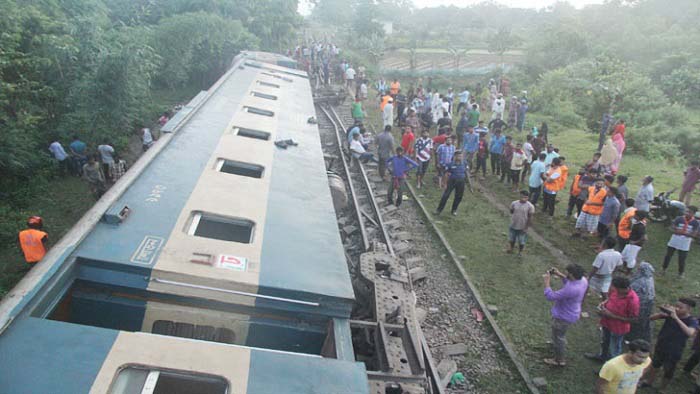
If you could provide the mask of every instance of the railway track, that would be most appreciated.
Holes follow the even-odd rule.
[[[336,107],[317,106],[321,136],[330,176],[342,179],[348,193],[347,206],[336,211],[358,302],[353,312],[353,343],[358,360],[365,361],[374,393],[432,393],[495,392],[490,381],[496,375],[500,381],[497,387],[511,387],[513,393],[538,392],[515,354],[466,276],[444,238],[432,223],[412,190],[410,198],[399,209],[386,203],[387,184],[379,176],[374,163],[362,164],[347,153],[346,126],[352,123],[347,104]],[[463,372],[465,383],[446,386],[455,371]],[[484,324],[471,315],[475,309],[483,312],[487,318]]]

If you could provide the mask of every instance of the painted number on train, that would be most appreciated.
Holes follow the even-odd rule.
[[[144,200],[147,202],[155,203],[159,202],[159,201],[167,187],[163,185],[155,185],[148,195],[146,199]]]
[[[216,267],[228,269],[236,271],[246,271],[247,265],[247,260],[246,258],[230,255],[219,255],[216,263]]]

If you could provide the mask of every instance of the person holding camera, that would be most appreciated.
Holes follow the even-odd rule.
[[[658,335],[652,358],[652,367],[645,374],[642,381],[643,387],[651,386],[654,382],[657,371],[663,367],[664,372],[662,382],[659,388],[659,393],[664,393],[674,374],[676,366],[680,360],[688,338],[694,336],[698,330],[698,320],[690,314],[696,305],[695,301],[689,298],[680,298],[675,305],[664,305],[659,307],[661,312],[650,316],[651,321],[664,319],[664,323]]]
[[[640,306],[639,298],[635,291],[630,288],[630,281],[625,277],[615,277],[612,281],[612,288],[608,298],[597,306],[598,314],[601,318],[600,323],[602,337],[600,353],[596,354],[587,353],[583,355],[590,359],[603,362],[615,357],[622,353],[622,345],[624,337],[631,330],[631,322],[635,321],[639,314]]]
[[[571,264],[566,267],[566,273],[562,273],[555,268],[551,268],[544,276],[544,294],[547,300],[555,303],[551,308],[552,322],[552,339],[554,351],[554,358],[545,358],[543,362],[549,365],[561,367],[566,366],[565,356],[566,338],[566,333],[569,327],[578,321],[581,314],[581,306],[587,290],[588,284],[587,280],[584,276],[585,270],[579,264]],[[556,276],[562,279],[563,286],[560,290],[553,291],[550,285],[552,275]]]

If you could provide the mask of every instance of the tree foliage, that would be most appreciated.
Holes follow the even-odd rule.
[[[279,51],[295,39],[296,29],[301,23],[296,0],[54,0],[42,1],[0,0],[0,145],[0,188],[3,197],[0,212],[21,211],[23,202],[52,172],[47,146],[56,137],[66,145],[68,136],[77,134],[92,147],[108,138],[120,148],[125,146],[135,127],[156,117],[158,105],[153,99],[154,90],[179,89],[193,85],[206,89],[227,67],[241,49],[266,49]],[[0,228],[0,240],[9,235]]]

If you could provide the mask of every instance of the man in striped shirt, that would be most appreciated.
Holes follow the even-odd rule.
[[[415,144],[415,148],[416,158],[419,165],[417,171],[417,188],[422,188],[423,184],[423,180],[424,176],[428,169],[431,156],[431,152],[433,148],[433,142],[429,135],[429,130],[423,130],[421,138],[418,139]]]
[[[454,137],[451,134],[445,141],[445,143],[439,146],[436,151],[439,182],[440,189],[445,189],[447,184],[446,171],[447,167],[452,164],[453,159],[455,152],[455,148],[453,142]]]

